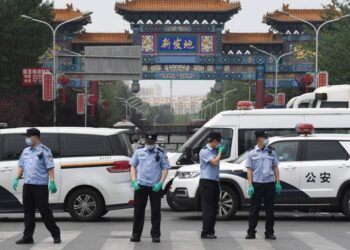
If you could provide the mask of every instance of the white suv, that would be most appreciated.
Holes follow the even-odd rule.
[[[298,210],[303,211],[313,210],[318,211],[337,211],[342,212],[350,219],[350,135],[346,134],[318,135],[282,137],[274,137],[270,139],[270,144],[276,151],[280,162],[279,166],[283,191],[280,195],[276,195],[276,209]],[[228,162],[222,162],[220,168],[220,180],[221,192],[219,206],[218,218],[224,220],[234,217],[237,210],[243,209],[249,205],[249,199],[247,195],[247,177],[245,165],[247,155],[247,151],[235,160]],[[199,172],[200,168],[198,164],[186,166],[179,169],[173,182],[171,187],[170,194],[176,205],[188,210],[200,210],[200,203],[201,197],[198,189],[200,176]]]
[[[55,211],[68,211],[73,219],[83,221],[93,221],[104,215],[110,210],[133,207],[133,194],[130,184],[130,167],[128,163],[132,152],[130,142],[126,130],[98,128],[73,128],[53,127],[51,128],[38,128],[41,132],[41,142],[50,148],[54,156],[55,176],[58,192],[49,196],[50,207]],[[17,191],[12,190],[12,182],[15,176],[19,157],[25,146],[24,134],[27,128],[17,128],[13,129],[0,129],[0,213],[9,213],[23,212],[22,201],[23,178],[19,183]]]

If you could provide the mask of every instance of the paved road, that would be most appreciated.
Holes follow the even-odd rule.
[[[264,227],[263,220],[258,227],[258,240],[248,241],[244,239],[247,223],[247,212],[240,212],[234,220],[217,223],[218,240],[200,240],[201,221],[200,214],[195,212],[176,213],[164,207],[162,225],[162,241],[159,245],[152,243],[149,235],[150,227],[149,210],[146,222],[142,242],[135,244],[129,242],[132,220],[132,210],[126,210],[110,212],[100,221],[92,223],[86,223],[72,222],[67,214],[55,214],[62,232],[63,243],[59,245],[51,244],[52,240],[41,221],[38,221],[35,236],[35,245],[17,246],[13,242],[20,237],[23,229],[23,215],[0,214],[0,250],[28,249],[35,250],[74,250],[78,249],[91,250],[142,250],[160,249],[193,250],[205,250],[260,249],[264,250],[271,249],[279,249],[301,250],[305,249],[330,250],[339,250],[350,249],[350,221],[340,214],[315,214],[293,213],[277,213],[276,228],[277,241],[267,241],[263,239]]]

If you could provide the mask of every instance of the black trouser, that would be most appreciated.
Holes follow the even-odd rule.
[[[203,179],[201,179],[200,182],[201,205],[202,211],[202,219],[203,223],[202,234],[215,234],[215,229],[216,217],[218,210],[218,205],[220,193],[220,186],[218,181]]]
[[[54,219],[53,214],[49,207],[49,203],[48,199],[49,195],[48,189],[48,185],[38,185],[24,184],[23,189],[23,196],[24,216],[25,214],[24,221],[25,225],[24,234],[24,238],[28,239],[33,237],[34,232],[35,228],[35,209],[37,208],[41,215],[43,221],[46,227],[51,234],[54,239],[60,236],[60,230],[56,224]]]
[[[258,222],[259,212],[262,200],[263,198],[265,209],[266,215],[265,234],[274,234],[274,213],[275,191],[275,186],[274,181],[270,183],[253,183],[254,189],[254,193],[251,199],[251,203],[249,215],[249,225],[248,234],[255,235],[256,231],[255,230]]]
[[[140,190],[134,192],[134,208],[133,235],[134,237],[139,238],[141,237],[143,229],[145,216],[145,210],[147,203],[148,197],[150,198],[151,210],[151,221],[152,225],[151,232],[151,236],[159,238],[161,235],[160,229],[161,217],[161,200],[162,192],[156,192],[152,191],[152,187],[140,185]]]

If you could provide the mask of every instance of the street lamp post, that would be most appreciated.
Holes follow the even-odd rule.
[[[139,97],[136,96],[134,96],[128,99],[119,97],[115,97],[118,99],[122,101],[125,105],[125,118],[127,121],[128,115],[128,109],[129,101],[133,100],[134,99]]]
[[[237,89],[233,89],[233,90],[228,91],[224,93],[223,104],[223,111],[227,110],[226,109],[226,96],[230,93],[237,91]]]
[[[57,79],[56,58],[56,34],[59,28],[68,23],[70,23],[86,17],[91,15],[94,12],[89,12],[83,15],[66,21],[59,24],[58,24],[54,29],[52,25],[47,22],[40,20],[34,18],[26,15],[21,15],[21,17],[32,21],[44,24],[49,27],[52,32],[53,44],[53,95],[53,125],[56,126],[57,117],[56,114],[56,96],[57,88],[56,83]],[[85,102],[87,102],[86,96],[85,98]],[[87,112],[86,109],[85,112]]]
[[[216,106],[216,115],[218,112],[218,104],[225,99],[223,98],[221,99],[220,99],[215,102]]]
[[[284,57],[298,52],[300,51],[294,51],[283,54],[278,57],[277,57],[271,53],[267,52],[256,47],[252,45],[248,46],[260,52],[269,56],[273,57],[275,61],[275,98],[274,102],[276,106],[277,104],[277,100],[278,84],[278,73],[279,61]]]
[[[330,20],[326,21],[323,23],[317,28],[315,25],[308,21],[295,16],[290,14],[289,13],[284,11],[279,11],[282,13],[292,18],[300,21],[306,24],[307,24],[313,28],[316,34],[316,39],[315,37],[316,43],[315,47],[316,51],[315,62],[315,76],[317,80],[317,76],[319,69],[319,65],[318,67],[319,61],[319,34],[322,28],[323,27],[328,24],[331,23],[338,21],[345,18],[350,17],[350,14],[344,15],[340,17]]]

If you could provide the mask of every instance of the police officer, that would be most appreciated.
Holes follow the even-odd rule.
[[[248,154],[246,165],[247,169],[248,185],[249,183],[248,194],[251,199],[251,203],[249,215],[249,230],[248,228],[246,239],[255,239],[256,230],[255,230],[258,222],[259,212],[262,200],[263,198],[266,214],[265,235],[265,239],[271,240],[275,240],[276,238],[274,234],[274,208],[275,192],[281,193],[282,189],[280,182],[279,170],[278,166],[279,164],[276,152],[272,147],[268,146],[269,142],[269,137],[267,131],[256,131],[255,134],[257,140],[257,144]]]
[[[56,224],[51,210],[50,210],[48,201],[49,191],[52,193],[57,193],[57,188],[55,184],[54,167],[53,157],[50,149],[40,142],[40,132],[37,128],[32,128],[27,130],[25,141],[28,147],[23,150],[19,160],[17,174],[13,182],[13,188],[16,192],[19,180],[24,175],[23,197],[24,215],[25,215],[24,219],[25,227],[23,236],[20,240],[16,241],[16,244],[34,244],[33,237],[35,227],[35,209],[37,208],[39,211],[46,227],[50,232],[53,238],[55,244],[61,243],[60,230]]]
[[[203,223],[201,235],[201,238],[206,239],[216,239],[215,230],[216,217],[218,209],[218,205],[220,192],[219,175],[219,167],[221,158],[224,151],[224,146],[221,144],[222,140],[221,134],[216,132],[211,132],[208,136],[207,140],[207,144],[200,152],[200,169],[201,173],[200,180],[200,187],[202,214],[202,219]]]
[[[139,242],[142,234],[144,224],[145,210],[147,203],[148,197],[150,198],[151,210],[151,218],[152,226],[151,233],[152,241],[156,243],[160,242],[160,238],[161,234],[160,230],[161,214],[161,207],[162,187],[171,166],[170,165],[166,154],[163,149],[156,145],[157,138],[157,134],[150,133],[146,133],[145,138],[145,145],[139,147],[135,152],[130,162],[131,168],[131,172],[132,186],[135,192],[134,195],[134,214],[133,231],[130,240],[132,242]]]

